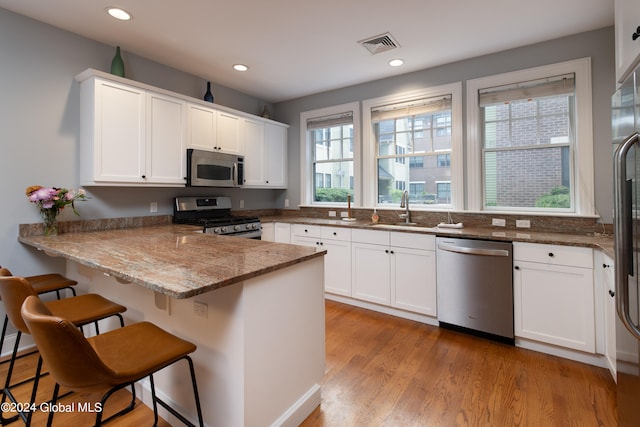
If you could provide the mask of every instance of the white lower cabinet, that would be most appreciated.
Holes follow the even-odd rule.
[[[280,223],[266,222],[261,224],[262,229],[262,233],[261,240],[272,242],[283,243],[291,243],[291,225],[288,223]]]
[[[327,251],[325,258],[325,292],[349,297],[352,295],[351,286],[351,229],[342,227],[314,226],[310,226],[298,224],[294,224],[291,233],[291,243],[299,245],[315,247],[319,249],[323,249]]]
[[[375,303],[414,312],[436,316],[435,236],[429,235],[353,229],[352,234],[352,275],[353,297]]]
[[[516,337],[530,339],[571,349],[594,353],[596,352],[593,259],[593,250],[589,248],[535,244],[514,242],[514,324]]]
[[[617,365],[616,344],[616,324],[618,320],[616,312],[614,272],[614,262],[612,258],[600,251],[594,251],[594,267],[596,282],[600,282],[599,292],[601,293],[601,310],[603,321],[595,324],[602,323],[602,332],[604,335],[604,351],[607,367],[610,371],[614,379],[616,378]]]

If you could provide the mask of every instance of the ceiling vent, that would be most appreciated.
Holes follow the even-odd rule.
[[[380,35],[363,40],[359,41],[358,43],[365,47],[369,52],[373,55],[383,52],[395,49],[399,47],[399,45],[388,32]]]

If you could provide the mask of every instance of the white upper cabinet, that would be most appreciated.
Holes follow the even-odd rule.
[[[186,125],[186,103],[181,100],[150,92],[147,95],[147,135],[145,171],[146,182],[153,184],[176,184],[185,185],[186,153]]]
[[[242,117],[232,113],[219,111],[215,109],[200,105],[190,103],[188,106],[187,136],[188,134],[187,148],[199,149],[209,151],[218,151],[236,154],[242,154],[242,142],[241,125]]]
[[[283,125],[268,122],[265,126],[265,135],[266,183],[268,187],[283,188],[287,187],[287,171],[288,167],[287,162],[287,127]]]
[[[225,152],[247,156],[250,161],[245,162],[245,173],[249,187],[264,188],[286,188],[286,149],[287,125],[205,102],[91,69],[75,76],[81,87],[80,184],[90,186],[185,186],[186,148]]]
[[[217,150],[229,153],[242,154],[242,143],[241,130],[242,118],[239,116],[228,112],[218,111],[217,114],[217,138]]]
[[[187,147],[197,149],[209,151],[214,151],[217,146],[217,129],[216,110],[204,107],[200,105],[190,103],[188,106],[187,116],[188,120],[187,129]]]
[[[245,118],[243,119],[245,170],[245,186],[262,186],[265,182],[266,171],[265,170],[265,146],[264,142],[265,134],[265,127],[264,123],[259,121]]]
[[[615,29],[616,51],[616,80],[621,83],[635,68],[640,62],[640,1],[636,0],[615,0]]]
[[[81,134],[80,157],[80,185],[144,183],[145,178],[145,153],[146,93],[142,90],[95,78],[84,81],[81,90]]]
[[[275,188],[285,188],[287,184],[287,128],[283,125],[272,123],[266,123],[261,121],[245,118],[243,122],[243,138],[245,162],[245,186],[250,187]]]

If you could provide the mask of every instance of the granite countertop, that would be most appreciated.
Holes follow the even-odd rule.
[[[64,233],[56,236],[30,235],[20,235],[19,241],[43,251],[49,255],[63,257],[113,276],[121,282],[137,284],[174,298],[187,298],[252,278],[324,255],[327,251],[318,251],[313,248],[194,232],[195,227],[186,225],[161,225],[113,230]]]
[[[374,224],[370,221],[347,221],[316,218],[274,216],[272,217],[261,217],[261,222],[279,222],[344,227],[378,230],[433,234],[440,236],[481,239],[501,241],[523,242],[572,246],[590,247],[604,251],[608,255],[614,258],[614,240],[612,235],[588,233],[583,234],[567,233],[556,233],[540,231],[533,231],[526,229],[518,230],[506,229],[502,230],[498,227],[489,228],[483,227],[466,227],[459,229],[431,227],[419,225],[410,226],[393,224]]]

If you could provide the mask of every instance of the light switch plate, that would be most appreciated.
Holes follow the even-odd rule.
[[[530,220],[516,220],[516,227],[519,228],[530,228]]]

